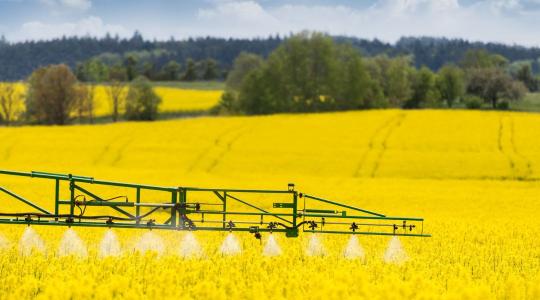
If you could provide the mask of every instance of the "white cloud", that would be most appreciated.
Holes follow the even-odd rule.
[[[46,5],[56,12],[60,11],[71,10],[85,11],[91,8],[92,4],[91,0],[38,0],[42,3]]]
[[[116,33],[122,36],[127,36],[131,33],[123,27],[119,25],[108,24],[104,23],[102,19],[94,16],[91,16],[75,22],[56,23],[56,24],[37,21],[28,22],[23,24],[18,32],[14,34],[14,39],[17,40],[45,39],[49,39],[61,36],[82,36],[86,35],[95,36],[103,36],[107,33],[116,34]]]
[[[372,38],[379,38],[393,42],[401,36],[419,35],[461,37],[475,40],[498,41],[509,43],[521,43],[529,45],[540,45],[540,38],[533,29],[540,27],[540,12],[527,11],[523,3],[540,2],[540,0],[483,0],[468,5],[462,4],[457,0],[379,0],[373,5],[365,9],[357,9],[343,5],[310,5],[304,4],[262,5],[255,1],[237,1],[213,0],[211,9],[199,10],[197,23],[183,28],[182,33],[191,35],[248,36],[264,36],[277,33],[287,34],[305,29],[323,31],[333,34],[341,34]]]

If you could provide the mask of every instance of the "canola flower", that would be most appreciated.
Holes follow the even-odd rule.
[[[292,240],[274,232],[273,237],[280,251],[266,249],[269,235],[264,235],[261,243],[248,234],[237,233],[232,248],[242,251],[235,255],[223,255],[222,247],[229,233],[197,232],[190,236],[185,232],[147,231],[88,228],[72,228],[86,249],[86,255],[62,255],[67,228],[30,227],[37,234],[26,238],[38,245],[26,255],[21,254],[21,240],[27,230],[25,226],[0,225],[0,299],[19,298],[115,298],[122,299],[153,298],[218,299],[301,298],[324,299],[343,298],[368,299],[539,299],[540,295],[539,201],[540,115],[522,113],[424,110],[420,111],[385,110],[360,112],[252,117],[204,118],[145,123],[125,123],[94,126],[0,128],[0,155],[3,169],[51,171],[93,176],[97,178],[176,186],[259,188],[285,188],[287,182],[296,182],[297,189],[390,215],[423,216],[426,220],[424,230],[434,237],[425,239],[358,236],[358,245],[346,235],[318,235],[315,245],[309,233]],[[0,176],[0,184],[50,208],[53,188],[46,182]],[[2,193],[0,200],[5,210],[27,209]]]

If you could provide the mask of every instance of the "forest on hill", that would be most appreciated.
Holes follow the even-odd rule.
[[[0,38],[0,81],[13,81],[26,79],[36,68],[52,64],[66,64],[74,70],[78,64],[93,58],[97,58],[111,65],[133,58],[137,61],[140,73],[155,74],[155,80],[160,80],[162,76],[159,72],[171,61],[177,62],[183,71],[191,64],[203,63],[209,60],[215,63],[219,71],[216,76],[223,80],[232,66],[234,59],[243,51],[266,57],[281,44],[291,37],[272,36],[265,38],[246,39],[205,37],[180,40],[171,39],[166,41],[148,40],[136,31],[131,38],[121,38],[117,36],[107,35],[103,38],[89,37],[66,37],[44,41],[29,41],[12,43],[4,38]],[[540,48],[534,48],[496,43],[473,42],[461,39],[455,39],[424,37],[404,37],[395,43],[388,43],[376,39],[370,40],[352,37],[334,36],[334,42],[341,44],[349,44],[360,50],[364,56],[374,56],[385,54],[391,57],[411,55],[413,64],[418,68],[424,66],[436,71],[446,64],[459,62],[467,51],[473,49],[484,49],[491,53],[503,56],[511,63],[527,63],[531,65],[532,72],[536,74],[540,73]]]

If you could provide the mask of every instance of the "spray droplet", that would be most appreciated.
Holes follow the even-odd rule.
[[[360,244],[358,239],[356,235],[352,235],[350,238],[346,247],[343,254],[346,259],[364,259],[365,255],[364,249],[363,248]]]
[[[165,247],[163,241],[160,236],[156,234],[151,231],[148,231],[141,236],[134,249],[142,254],[149,252],[154,252],[159,255],[163,254]]]
[[[28,226],[25,230],[21,238],[19,243],[19,247],[20,253],[24,256],[28,256],[34,253],[43,253],[47,250],[44,242],[36,231],[32,227]]]
[[[223,255],[235,255],[240,254],[242,250],[241,249],[240,245],[236,237],[233,233],[229,233],[221,246],[220,250]]]
[[[282,251],[273,234],[269,234],[266,244],[263,250],[263,255],[268,256],[278,256],[282,254]]]
[[[187,232],[184,236],[181,243],[179,251],[179,255],[184,258],[194,258],[201,257],[202,255],[202,249],[195,235],[191,232]]]
[[[108,229],[105,233],[103,238],[101,241],[99,249],[99,257],[103,258],[112,256],[115,257],[119,256],[121,253],[121,248],[116,234],[112,229]]]
[[[73,229],[70,228],[65,231],[63,236],[60,242],[58,252],[58,256],[69,256],[71,255],[76,257],[83,258],[87,257],[87,251],[86,247],[84,243]]]
[[[306,255],[311,256],[323,256],[327,253],[324,247],[317,234],[312,234],[309,241],[308,246],[306,250]]]
[[[2,235],[0,235],[0,251],[3,251],[9,249],[11,245],[10,241],[4,236]]]
[[[401,243],[398,237],[394,236],[389,242],[389,243],[383,258],[386,263],[395,264],[400,264],[408,260],[408,256],[403,248]]]

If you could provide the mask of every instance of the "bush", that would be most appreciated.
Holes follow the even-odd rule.
[[[467,95],[464,100],[465,106],[469,109],[479,109],[482,107],[483,101],[481,97],[471,95]]]
[[[500,110],[508,110],[510,107],[510,105],[508,101],[502,101],[498,103],[497,104],[497,109]]]
[[[158,113],[158,107],[161,102],[161,98],[154,92],[152,86],[147,78],[140,76],[134,80],[130,86],[126,100],[125,115],[127,120],[156,120]]]

